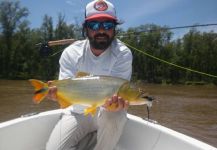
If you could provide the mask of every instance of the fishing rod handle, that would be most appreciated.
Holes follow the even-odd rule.
[[[48,44],[50,46],[62,45],[71,44],[77,40],[74,39],[63,39],[63,40],[49,41]]]

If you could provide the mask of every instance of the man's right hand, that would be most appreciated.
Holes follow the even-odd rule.
[[[46,97],[46,98],[50,99],[54,101],[57,101],[57,87],[52,85],[52,82],[54,81],[49,81],[47,82],[49,89],[48,93]]]

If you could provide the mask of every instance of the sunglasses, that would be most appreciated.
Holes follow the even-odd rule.
[[[90,22],[86,22],[86,26],[90,29],[96,31],[100,29],[100,27],[103,27],[104,30],[109,30],[114,28],[116,24],[115,22],[111,21],[105,21],[101,22],[97,21],[88,21]]]

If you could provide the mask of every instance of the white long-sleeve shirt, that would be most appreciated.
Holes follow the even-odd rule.
[[[129,48],[128,48],[119,40],[115,39],[112,43],[110,47],[104,51],[101,55],[97,56],[94,55],[90,49],[89,40],[86,40],[78,41],[72,44],[64,50],[59,61],[60,65],[59,79],[61,80],[62,79],[71,78],[75,77],[76,73],[80,71],[92,74],[93,75],[105,75],[123,78],[129,80],[130,80],[132,71],[132,54]],[[83,110],[87,107],[85,106],[77,104],[76,104],[69,108],[69,109],[74,112],[79,113],[83,113]]]
[[[66,48],[63,52],[59,61],[60,65],[59,80],[68,78],[75,77],[76,73],[80,71],[89,73],[95,75],[106,75],[124,78],[125,79],[130,80],[132,71],[132,54],[129,48],[124,45],[121,41],[117,39],[113,40],[113,41],[110,47],[104,51],[101,55],[97,56],[95,56],[92,52],[90,48],[89,40],[85,39],[87,40],[78,41],[72,44]]]

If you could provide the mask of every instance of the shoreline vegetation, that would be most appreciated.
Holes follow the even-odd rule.
[[[81,39],[82,35],[82,26],[78,24],[67,24],[63,14],[58,14],[58,20],[55,26],[53,22],[53,18],[45,14],[42,21],[41,27],[37,28],[30,28],[30,22],[27,18],[30,12],[26,7],[21,6],[19,1],[13,2],[5,0],[0,3],[0,74],[0,79],[24,80],[32,78],[35,78],[43,80],[51,80],[57,78],[59,69],[59,58],[61,54],[59,51],[63,49],[68,45],[52,47],[49,51],[48,57],[42,56],[39,54],[40,50],[40,46],[36,46],[37,43],[42,43],[53,40],[58,40],[71,38],[76,39]],[[197,27],[192,27],[183,37],[174,39],[174,34],[171,29],[170,31],[168,26],[161,26],[154,24],[146,24],[136,27],[123,30],[120,25],[117,29],[117,37],[122,41],[153,56],[175,64],[213,75],[217,75],[217,34],[213,31],[205,32],[199,31]],[[188,85],[217,85],[217,78],[195,73],[189,71],[181,70],[172,66],[162,63],[131,49],[134,58],[133,61],[133,81],[139,80],[149,83],[155,83],[165,85],[181,84]],[[56,55],[51,55],[56,53]]]

